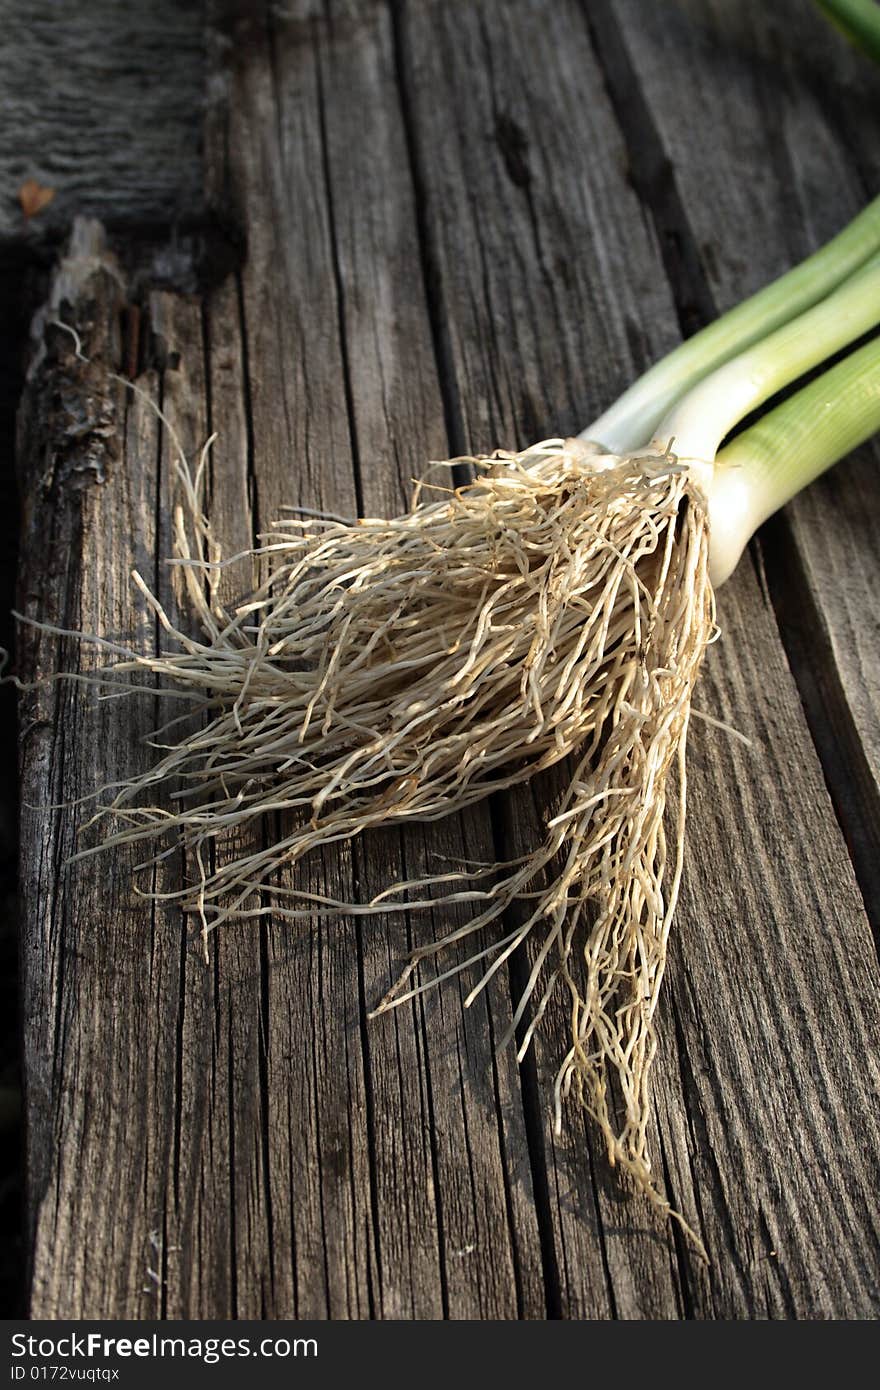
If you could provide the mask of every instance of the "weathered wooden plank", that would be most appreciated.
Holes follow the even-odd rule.
[[[206,86],[204,54],[204,6],[198,3],[133,6],[102,0],[80,7],[38,0],[23,7],[14,0],[2,0],[0,22],[7,39],[0,54],[3,138],[0,142],[0,239],[63,234],[76,214],[164,230],[171,222],[193,223],[203,212],[201,139]],[[27,179],[53,190],[53,200],[27,225],[16,194]]]
[[[132,743],[149,728],[149,708],[86,705],[73,686],[48,684],[22,696],[21,717],[24,1067],[28,1110],[28,1207],[34,1307],[54,1305],[59,1288],[70,1310],[98,1283],[108,1306],[135,1307],[149,1257],[144,1227],[117,1221],[141,1178],[140,1157],[152,1139],[146,1121],[146,1080],[138,1068],[148,1001],[144,994],[144,932],[125,880],[132,870],[131,856],[120,854],[111,874],[106,863],[91,861],[74,874],[64,861],[77,848],[71,811],[49,808],[93,790],[96,769],[131,766]],[[31,374],[21,425],[24,566],[19,601],[26,614],[144,644],[153,627],[132,610],[126,575],[131,564],[151,565],[150,510],[144,509],[143,474],[123,466],[129,453],[156,460],[156,421],[136,407],[127,412],[122,388],[107,380],[107,368],[119,362],[119,311],[125,293],[112,262],[99,262],[100,239],[86,226],[76,240],[63,291],[92,365],[79,362],[72,337],[58,328],[46,328],[46,354]],[[76,666],[80,654],[68,643],[23,629],[19,650],[19,667],[33,677]],[[74,1236],[84,1221],[105,1226],[110,1236],[96,1268],[87,1242]],[[94,666],[95,653],[83,650],[83,664]],[[103,1084],[112,1058],[112,1082]]]
[[[232,34],[230,169],[223,173],[240,204],[253,210],[241,295],[251,377],[255,488],[263,520],[291,501],[347,514],[400,509],[416,461],[426,449],[446,453],[429,329],[422,298],[411,192],[390,51],[389,19],[382,7],[346,5],[319,22],[305,5],[259,21],[249,12]],[[363,1104],[371,1177],[354,1188],[356,1220],[372,1230],[372,1310],[381,1315],[508,1316],[543,1312],[539,1249],[533,1216],[508,1189],[507,1160],[526,1149],[516,1075],[507,1061],[495,1083],[505,1107],[473,1093],[462,1077],[478,1074],[484,1087],[493,1083],[492,1015],[505,1027],[510,1005],[503,993],[465,1016],[459,987],[447,988],[431,1008],[413,1008],[356,1035],[358,1013],[378,998],[408,949],[408,930],[395,919],[369,922],[340,945],[340,928],[323,928],[313,951],[338,951],[338,981],[321,1008],[337,1021],[340,1043],[359,1053],[370,1099]],[[338,895],[370,895],[399,876],[427,870],[431,853],[480,854],[486,847],[486,825],[473,817],[428,843],[421,832],[388,834],[342,854],[350,878]],[[284,973],[272,974],[281,1021],[301,1006],[295,953]],[[274,1062],[289,1055],[283,1031],[269,1052],[270,1092],[284,1087],[285,1067]],[[306,1217],[324,1234],[334,1223],[313,1204]],[[269,951],[286,957],[288,932],[273,932]],[[276,1180],[279,1203],[298,1200],[281,1173]],[[328,1310],[340,1285],[327,1274]],[[333,1145],[320,1158],[331,1182]],[[330,1068],[319,1064],[317,1083],[329,1086]],[[270,1149],[270,1162],[281,1162],[284,1143]],[[339,1151],[349,1141],[343,1127],[335,1144]]]
[[[16,405],[22,389],[23,355],[29,320],[39,296],[37,279],[78,213],[98,212],[106,223],[127,227],[126,259],[143,264],[146,244],[159,251],[153,272],[168,281],[198,281],[195,247],[214,256],[227,235],[224,229],[206,243],[201,140],[205,98],[204,17],[200,3],[127,6],[101,0],[85,9],[46,1],[24,6],[6,1],[0,7],[4,41],[0,55],[0,161],[3,195],[0,205],[0,303],[4,328],[0,354],[0,432],[7,465],[0,480],[0,514],[5,519],[2,537],[0,646],[9,651],[14,639],[9,610],[14,606],[18,506],[13,467]],[[22,1307],[20,1150],[14,1103],[19,1090],[17,1009],[10,1006],[1,1051],[4,1110],[0,1176],[5,1256],[1,1278],[7,1308]],[[0,749],[0,816],[8,830],[2,846],[4,910],[0,942],[10,991],[15,989],[17,924],[14,903],[18,842],[14,693],[8,686],[2,693],[9,737]],[[31,179],[53,194],[51,201],[27,219],[18,192]]]
[[[711,660],[702,696],[711,712],[730,713],[752,732],[764,757],[719,744],[720,735],[698,729],[692,781],[688,885],[681,908],[655,1085],[670,1189],[703,1234],[716,1262],[708,1274],[678,1250],[686,1307],[702,1315],[848,1315],[875,1312],[876,1231],[856,1216],[863,1201],[876,1202],[876,1181],[869,1158],[875,1147],[876,1074],[869,1056],[878,1021],[877,969],[864,912],[776,634],[752,571],[745,566],[722,603],[722,622],[731,635]],[[451,329],[453,371],[471,446],[574,428],[594,410],[592,371],[607,362],[628,363],[620,306],[595,301],[639,280],[621,273],[620,256],[639,259],[642,280],[657,285],[656,259],[639,246],[642,220],[636,207],[594,192],[599,174],[583,167],[595,149],[607,157],[610,144],[579,124],[597,120],[595,96],[582,116],[574,82],[591,91],[590,58],[579,49],[573,15],[563,6],[518,5],[515,24],[488,4],[465,16],[459,9],[445,32],[439,7],[411,6],[412,78],[432,240]],[[735,115],[750,98],[745,76],[726,87],[722,115],[742,143],[722,161],[704,115],[710,96],[696,80],[692,104],[686,107],[684,64],[700,70],[683,37],[678,69],[658,42],[668,18],[666,8],[635,5],[626,12],[645,54],[644,90],[674,109],[692,144],[716,164],[713,185],[700,190],[705,243],[720,207],[728,207],[726,254],[733,258],[742,244],[740,222],[755,215],[771,184],[757,137],[744,136]],[[662,287],[631,313],[647,334],[630,347],[640,367],[675,335],[675,315]],[[618,1274],[623,1312],[658,1294],[659,1270],[647,1279]],[[489,154],[494,129],[517,130],[514,170]],[[714,184],[734,187],[737,166],[755,170],[735,215]],[[560,281],[541,278],[548,264],[567,267],[565,308],[553,304]],[[853,1116],[852,1085],[859,1091],[851,1140],[838,1129],[840,1112]],[[527,67],[555,71],[553,84],[528,83]],[[578,1279],[566,1291],[569,1309],[584,1310]],[[676,1114],[682,1086],[689,1106],[688,1132]],[[492,402],[494,417],[469,415],[473,401]],[[438,134],[449,125],[471,132],[457,143]],[[820,1212],[814,1194],[818,1172],[827,1186]],[[842,1214],[832,1234],[826,1210],[835,1205]],[[867,1005],[857,1015],[851,1002],[868,991]],[[741,850],[730,830],[746,823]],[[716,761],[729,772],[724,783],[713,772]],[[627,1221],[619,1208],[607,1227]],[[627,1231],[624,1261],[634,1259]],[[739,274],[737,298],[750,287]],[[711,1059],[704,1039],[711,1022]],[[791,258],[783,238],[778,255]],[[821,928],[833,919],[833,938]]]
[[[723,637],[708,659],[698,705],[751,737],[750,749],[716,731],[695,729],[691,747],[689,855],[662,1029],[666,1045],[675,1037],[692,1132],[692,1174],[675,1179],[693,1184],[714,1266],[692,1292],[697,1314],[814,1318],[876,1317],[878,1242],[876,1173],[878,992],[877,965],[863,908],[810,738],[799,716],[798,694],[779,651],[775,616],[747,568],[725,594],[720,616]]]
[[[134,1090],[148,1108],[147,1149],[119,1178],[151,1203],[130,1225],[132,1249],[154,1253],[146,1294],[99,1258],[115,1239],[112,1211],[93,1196],[101,1165],[97,1148],[78,1151],[83,1201],[65,1210],[64,1250],[56,1244],[58,1169],[69,1172],[69,1150],[56,1159],[36,1126],[31,1132],[50,1173],[37,1224],[32,1312],[158,1311],[164,1315],[431,1316],[543,1316],[545,1304],[518,1077],[510,1055],[495,1061],[493,1038],[510,1019],[507,989],[465,1015],[458,986],[365,1031],[364,1014],[409,950],[408,930],[397,922],[375,924],[361,957],[353,923],[303,933],[243,928],[224,933],[206,970],[191,929],[170,911],[152,922],[145,976],[156,984],[145,1042],[127,1064],[144,1066]],[[302,26],[290,17],[274,29],[250,13],[232,36],[228,141],[233,164],[214,173],[253,214],[248,262],[239,287],[226,282],[205,305],[165,295],[151,300],[151,322],[159,352],[162,414],[190,452],[216,427],[211,491],[218,531],[233,550],[285,501],[356,511],[359,493],[371,509],[400,505],[413,465],[428,443],[446,453],[428,320],[413,289],[421,275],[385,11],[368,7],[338,26]],[[429,843],[423,833],[378,837],[373,846],[324,858],[298,881],[341,898],[377,888],[428,865],[436,852],[487,854],[487,822],[473,815]],[[125,476],[142,480],[147,515],[159,515],[158,552],[168,551],[171,451],[164,425],[157,474],[155,442],[124,459]],[[122,723],[105,762],[96,736],[76,776],[97,781],[128,764]],[[118,542],[114,474],[90,502]],[[75,1056],[98,1047],[87,1008],[75,1028]],[[171,890],[180,880],[181,866],[170,860],[158,886]],[[119,992],[119,1011],[134,1007],[131,980]],[[160,592],[174,609],[174,593],[160,568]],[[355,437],[370,464],[359,478]],[[107,1044],[104,1072],[115,1076],[113,1047]],[[88,988],[102,988],[103,958]],[[325,108],[324,90],[344,95]],[[120,543],[118,582],[128,560]]]
[[[510,1053],[495,1054],[521,967],[466,1013],[458,982],[371,1025],[364,1013],[430,920],[377,919],[292,932],[272,926],[224,928],[205,967],[191,921],[131,899],[127,857],[60,868],[73,843],[74,817],[44,808],[144,763],[138,739],[158,718],[158,700],[95,705],[68,685],[44,687],[23,699],[23,827],[32,1315],[46,1316],[857,1316],[876,1313],[877,1183],[866,1156],[876,1149],[877,972],[861,903],[766,598],[748,566],[724,595],[725,644],[711,655],[701,702],[753,736],[752,751],[701,725],[693,739],[689,867],[661,1021],[656,1146],[671,1194],[701,1232],[715,1259],[707,1271],[638,1199],[622,1199],[582,1118],[571,1108],[561,1140],[549,1132],[549,1098],[568,1023],[562,1006],[551,1011],[533,1062],[519,1075]],[[732,213],[724,245],[667,222],[641,184],[628,186],[619,56],[608,57],[609,33],[636,65],[634,29],[654,22],[650,5],[624,5],[620,29],[603,5],[583,8],[570,4],[339,3],[220,7],[209,133],[209,198],[246,227],[248,258],[240,273],[200,299],[153,295],[151,366],[137,381],[168,421],[106,378],[125,355],[117,333],[125,289],[112,269],[87,268],[71,309],[96,367],[86,368],[57,329],[22,418],[27,520],[22,601],[30,612],[152,643],[155,633],[131,600],[125,574],[136,562],[176,606],[172,576],[152,558],[168,550],[172,425],[191,452],[216,428],[209,487],[212,516],[228,551],[244,545],[287,502],[352,512],[397,509],[424,457],[575,428],[677,337],[677,322],[750,287],[722,267],[743,242]],[[541,788],[459,822],[374,837],[304,869],[298,883],[363,897],[446,856],[482,857],[537,834]],[[728,119],[733,146],[701,144],[701,87],[684,103],[698,169],[713,157],[726,187],[744,151],[758,166],[758,134],[736,134],[753,69],[743,54]],[[705,18],[676,9],[686,56],[732,42],[728,6]],[[75,666],[76,646],[31,634],[20,656],[26,671]],[[666,239],[689,232],[698,297],[687,307]],[[654,151],[673,138],[653,108],[658,93],[639,67]],[[51,414],[59,385],[95,427],[73,438],[68,416]],[[776,204],[770,182],[747,193],[752,217]],[[814,145],[811,180],[839,148],[830,134]],[[845,615],[857,649],[867,633],[854,599]],[[157,883],[174,888],[184,866],[170,860]],[[678,134],[676,182],[690,148]]]
[[[485,4],[477,7],[411,6],[405,13],[401,43],[424,187],[426,236],[437,271],[450,346],[451,393],[464,428],[457,449],[486,450],[576,428],[633,377],[640,351],[657,354],[671,343],[671,301],[651,238],[623,173],[625,154],[577,6],[520,4],[513,24],[508,7]],[[537,1044],[542,1140],[547,1167],[560,1309],[565,1316],[677,1316],[683,1305],[671,1236],[644,1200],[634,1200],[621,1220],[620,1192],[605,1179],[604,1155],[573,1106],[561,1140],[551,1134],[552,1077],[568,1047],[570,1021],[564,1000],[559,999]],[[526,791],[504,800],[500,857],[511,857],[536,844],[549,796]],[[529,75],[553,69],[554,83],[535,91]]]

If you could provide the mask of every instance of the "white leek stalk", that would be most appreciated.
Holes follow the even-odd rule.
[[[716,587],[730,576],[746,544],[761,524],[819,475],[880,430],[880,339],[875,338],[773,410],[727,445],[717,456],[709,497],[711,535],[710,574]]]
[[[710,465],[723,439],[738,422],[794,381],[871,330],[880,322],[880,257],[874,258],[826,299],[784,325],[706,377],[667,413],[655,432],[653,443],[662,450],[672,444],[679,459]]]
[[[716,586],[728,578],[756,527],[818,473],[855,445],[847,440],[872,432],[874,387],[860,375],[871,355],[854,354],[852,363],[822,377],[827,417],[814,445],[804,452],[798,405],[790,404],[770,416],[762,434],[747,433],[756,443],[751,465],[744,468],[747,446],[728,449],[716,464],[716,454],[723,440],[738,423],[786,387],[878,326],[880,319],[880,254],[875,250],[830,293],[798,315],[789,312],[786,321],[712,371],[715,340],[699,334],[682,348],[709,342],[710,355],[701,362],[693,351],[688,359],[688,374],[696,382],[670,406],[650,435],[642,434],[659,398],[651,382],[676,376],[679,349],[653,368],[581,435],[609,453],[594,464],[598,469],[610,465],[625,434],[630,442],[625,452],[672,453],[689,468],[690,475],[707,500],[711,527],[710,576]],[[855,229],[861,252],[869,243],[869,231],[877,228],[878,199],[844,233],[817,255],[827,277],[853,258]],[[802,451],[804,465],[773,463],[771,447],[791,457],[779,430],[792,427],[794,446]],[[807,389],[794,398],[802,408],[816,411],[818,398]],[[707,335],[736,319],[737,310],[706,330]],[[839,439],[830,442],[827,433],[833,418]],[[753,300],[740,308],[752,308],[751,326],[757,324]],[[787,277],[762,294],[774,296]],[[835,259],[842,244],[847,254],[841,262]],[[842,394],[839,403],[831,394],[838,386]]]
[[[639,449],[650,439],[671,407],[709,373],[819,302],[880,251],[880,198],[876,199],[833,239],[806,260],[680,345],[636,381],[615,403],[582,431],[581,438],[601,442],[611,453],[622,454]]]
[[[880,257],[876,257],[828,297],[706,377],[668,413],[660,425],[651,446],[661,452],[671,450],[690,467],[691,474],[708,499],[711,529],[710,576],[716,586],[728,578],[756,526],[799,489],[796,485],[784,495],[768,481],[772,465],[768,450],[771,439],[782,449],[785,441],[768,425],[763,452],[766,478],[753,466],[736,474],[731,470],[731,457],[744,458],[745,454],[727,455],[727,466],[716,465],[716,453],[724,437],[741,420],[799,377],[880,324]],[[797,419],[797,408],[790,406],[778,419],[793,426]],[[772,467],[772,478],[791,480],[792,468]],[[798,394],[794,401],[812,402],[815,398]],[[846,416],[836,408],[833,417],[841,422]],[[843,373],[841,382],[856,381]]]

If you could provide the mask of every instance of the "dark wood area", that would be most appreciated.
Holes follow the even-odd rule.
[[[767,525],[718,599],[722,640],[710,651],[696,704],[748,736],[749,745],[698,719],[691,737],[687,865],[660,1015],[652,1150],[669,1195],[707,1246],[710,1264],[610,1173],[594,1133],[572,1102],[554,1135],[551,1086],[571,1025],[559,1000],[524,1065],[499,1047],[527,966],[516,960],[467,1011],[465,977],[372,1022],[366,1018],[413,945],[436,928],[423,917],[223,928],[206,966],[192,921],[132,894],[132,854],[65,863],[78,842],[75,798],[146,765],[158,699],[97,701],[77,682],[44,682],[20,698],[20,960],[23,991],[27,1310],[37,1318],[868,1318],[880,1313],[880,980],[875,939],[880,913],[880,491],[877,444],[863,449]],[[126,8],[103,1],[80,10],[79,24],[100,27],[108,72],[125,51],[129,78],[83,115],[101,65],[74,54],[33,145],[27,91],[8,113],[3,264],[37,269],[64,255],[35,321],[17,436],[22,516],[18,604],[32,617],[151,648],[157,633],[128,580],[137,567],[180,609],[169,553],[173,431],[191,456],[213,431],[210,514],[227,553],[245,548],[286,502],[350,515],[400,511],[425,460],[575,432],[664,350],[819,245],[880,189],[880,74],[800,0],[288,0],[283,4],[152,5],[149,23],[119,31]],[[436,825],[379,832],[296,870],[315,891],[366,898],[396,879],[428,871],[440,854],[509,858],[536,832],[549,790],[540,784]],[[96,650],[23,629],[15,662],[23,678],[96,665]],[[42,222],[16,222],[14,190],[29,175],[59,189]],[[33,63],[52,70],[65,34],[46,6],[27,40]],[[156,888],[177,887],[185,867],[172,857],[157,869]]]

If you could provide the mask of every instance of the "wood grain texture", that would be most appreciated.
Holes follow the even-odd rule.
[[[619,1189],[585,1120],[570,1106],[561,1138],[550,1126],[552,1079],[570,1026],[559,1000],[523,1067],[498,1046],[526,966],[519,961],[468,1011],[459,981],[372,1023],[365,1016],[414,942],[439,928],[430,918],[223,929],[206,967],[191,921],[132,897],[126,856],[66,866],[78,818],[52,806],[145,763],[141,739],[162,714],[158,697],[96,703],[76,684],[45,684],[22,698],[22,863],[31,1315],[38,1317],[876,1317],[879,977],[864,896],[870,887],[836,820],[828,749],[804,677],[810,645],[783,600],[821,616],[820,661],[847,732],[836,757],[863,759],[865,796],[850,820],[868,826],[876,785],[876,664],[867,609],[874,539],[857,525],[878,499],[866,463],[840,544],[823,537],[815,493],[784,522],[785,562],[764,573],[749,559],[721,596],[722,641],[709,658],[697,703],[750,736],[750,748],[699,722],[692,733],[688,866],[660,1020],[653,1149],[669,1192],[712,1252],[709,1268],[638,1198]],[[398,510],[425,458],[575,430],[677,337],[799,257],[855,209],[875,168],[870,140],[844,157],[846,53],[816,93],[816,31],[784,53],[785,83],[773,85],[779,34],[759,6],[446,0],[295,2],[279,7],[223,3],[213,11],[205,200],[245,232],[242,267],[199,296],[152,292],[135,394],[109,378],[126,359],[121,313],[133,292],[93,226],[82,224],[66,274],[64,320],[76,324],[92,366],[76,358],[71,336],[44,324],[22,411],[20,451],[25,510],[21,603],[30,614],[150,646],[157,634],[132,598],[127,572],[138,565],[172,609],[183,608],[167,566],[174,437],[192,454],[214,430],[208,502],[225,550],[238,551],[289,502],[353,515]],[[325,893],[366,896],[445,857],[508,855],[534,840],[555,785],[554,778],[444,824],[377,834],[302,867],[297,880]],[[33,675],[96,661],[89,648],[25,630],[18,665]],[[155,886],[172,890],[187,867],[170,858]],[[834,189],[834,207],[813,205],[818,188]]]
[[[175,5],[124,5],[115,0],[94,0],[86,7],[41,0],[23,6],[14,0],[0,3],[0,24],[7,39],[0,52],[0,83],[3,136],[0,148],[0,240],[63,234],[75,214],[145,226],[192,220],[202,212],[202,136],[207,74],[204,58],[204,5],[195,0]],[[18,194],[25,181],[32,179],[55,194],[51,201],[26,224]]]

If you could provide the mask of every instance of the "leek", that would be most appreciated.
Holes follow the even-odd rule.
[[[876,61],[880,62],[880,8],[875,0],[816,0],[819,7],[851,42],[859,47]]]
[[[566,992],[572,1031],[556,1082],[557,1119],[572,1088],[598,1125],[610,1162],[624,1168],[664,1211],[672,1212],[653,1175],[648,1148],[648,1075],[657,1044],[653,1023],[683,864],[686,742],[693,690],[715,629],[714,594],[760,521],[880,425],[880,341],[861,346],[724,446],[725,435],[759,406],[880,324],[880,204],[878,199],[820,252],[683,345],[650,370],[577,439],[550,439],[523,451],[479,458],[474,482],[417,494],[411,511],[388,519],[287,518],[276,523],[257,551],[267,573],[261,586],[233,607],[220,597],[220,554],[203,509],[204,466],[192,477],[182,452],[177,463],[183,499],[175,514],[175,551],[204,640],[177,629],[142,579],[135,579],[169,644],[153,656],[132,651],[88,679],[111,691],[148,672],[148,692],[188,698],[204,716],[201,727],[167,741],[155,766],[97,799],[91,823],[114,828],[83,855],[118,846],[142,845],[148,875],[175,838],[197,875],[178,891],[163,895],[199,917],[205,939],[225,921],[273,918],[293,924],[332,916],[436,912],[441,901],[472,906],[471,919],[418,950],[375,1012],[382,1012],[481,961],[470,1003],[525,941],[533,942],[533,964],[511,1028],[532,1011],[519,1052],[527,1048],[555,990]],[[382,824],[442,819],[572,756],[567,789],[546,824],[542,843],[518,860],[479,869],[468,865],[390,888],[367,905],[316,895],[289,870],[308,854]],[[488,941],[430,979],[414,981],[414,968],[489,927]],[[252,841],[235,833],[269,813],[273,832]],[[678,772],[677,814],[667,815],[666,786]],[[612,1075],[622,1104],[613,1112],[609,1099]]]
[[[818,476],[880,430],[880,338],[875,338],[777,407],[737,437],[718,454],[709,497],[711,576],[716,587],[731,575],[748,540],[761,524]]]
[[[677,347],[647,372],[581,433],[583,439],[600,441],[610,452],[619,454],[641,447],[650,439],[671,407],[710,372],[823,299],[880,251],[880,200],[878,196],[850,224],[816,253]]]

